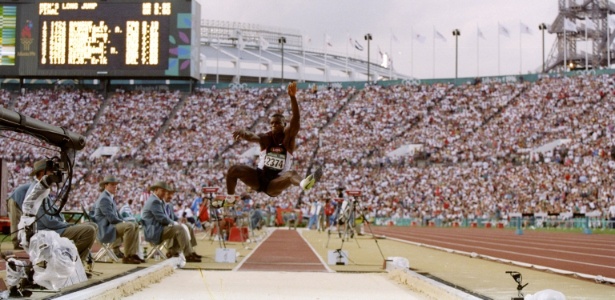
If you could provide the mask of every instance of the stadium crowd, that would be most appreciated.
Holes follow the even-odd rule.
[[[370,217],[436,220],[446,223],[470,219],[506,220],[511,213],[593,213],[606,220],[615,204],[614,170],[615,166],[615,77],[608,75],[585,75],[573,77],[547,77],[534,82],[410,85],[403,84],[388,86],[370,85],[360,89],[331,86],[316,86],[298,91],[302,128],[299,134],[294,167],[300,174],[306,173],[315,165],[325,166],[323,180],[316,189],[304,195],[299,188],[291,188],[275,198],[252,192],[239,184],[237,193],[250,195],[257,207],[292,207],[300,200],[304,214],[309,215],[309,204],[323,198],[337,198],[337,188],[361,190],[360,202]],[[225,187],[225,171],[233,163],[255,164],[254,144],[233,141],[231,131],[241,129],[262,132],[268,130],[267,117],[278,112],[290,116],[290,108],[284,87],[241,89],[202,89],[190,94],[165,91],[117,91],[105,99],[96,92],[66,89],[32,91],[13,97],[5,90],[0,95],[0,104],[4,107],[87,136],[87,146],[78,156],[73,190],[67,210],[91,206],[97,197],[97,184],[105,175],[113,174],[123,180],[117,193],[120,203],[133,198],[134,211],[139,212],[148,194],[147,187],[155,181],[165,180],[177,187],[175,205],[178,212],[191,205],[194,198],[207,196],[200,192],[202,186]],[[57,155],[52,149],[23,144],[23,135],[4,134],[2,158],[9,162],[9,191],[26,181],[34,160]],[[92,153],[101,146],[117,146],[120,150],[114,157],[92,157]],[[422,145],[417,152],[389,157],[390,152],[406,144]]]

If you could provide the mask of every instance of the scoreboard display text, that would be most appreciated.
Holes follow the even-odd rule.
[[[198,78],[198,55],[200,7],[196,1],[176,0],[149,1],[141,0],[73,1],[39,1],[27,3],[3,2],[0,7],[16,7],[17,15],[15,38],[15,53],[14,66],[4,64],[0,65],[0,74],[17,72],[21,76],[62,76],[97,77],[105,76],[122,77],[187,77]]]

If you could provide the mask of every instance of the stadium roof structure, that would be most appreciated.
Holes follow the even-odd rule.
[[[412,77],[397,73],[393,68],[384,67],[380,65],[380,59],[368,61],[367,49],[361,51],[361,57],[331,52],[326,52],[328,47],[324,45],[319,49],[314,48],[304,41],[304,36],[296,30],[273,28],[252,24],[223,21],[202,20],[201,27],[200,60],[201,81],[213,82],[256,83],[269,83],[286,81],[311,82],[335,82],[368,81],[368,73],[372,81],[406,79],[412,79]],[[377,52],[372,50],[371,57],[381,57]]]

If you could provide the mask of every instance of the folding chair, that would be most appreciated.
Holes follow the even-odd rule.
[[[113,262],[119,262],[120,260],[115,254],[112,248],[112,243],[101,243],[97,238],[97,242],[101,245],[101,247],[98,252],[93,256],[93,260],[97,262],[107,262],[109,258]],[[90,222],[94,222],[94,218],[90,215],[81,202],[81,206],[84,218]]]
[[[163,252],[163,248],[165,251],[168,247],[169,240],[166,241],[161,243],[157,245],[155,245],[151,243],[149,243],[152,248],[149,252],[146,257],[146,259],[149,259],[158,255],[158,257],[162,259],[166,258],[166,254]]]
[[[113,262],[118,262],[120,261],[118,257],[115,254],[112,248],[112,243],[100,243],[97,239],[97,242],[102,246],[93,258],[95,262],[107,262],[109,258]]]

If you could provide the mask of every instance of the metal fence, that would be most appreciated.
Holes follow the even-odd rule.
[[[613,230],[615,226],[615,222],[601,217],[584,217],[562,218],[551,216],[544,217],[528,216],[514,217],[504,220],[496,220],[483,218],[465,219],[455,220],[412,218],[371,218],[371,223],[377,226],[405,226],[428,227],[456,227],[479,228],[536,228],[559,229],[609,229]]]

